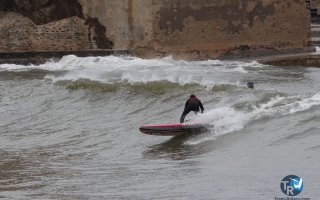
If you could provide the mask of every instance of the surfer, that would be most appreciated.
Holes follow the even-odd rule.
[[[200,110],[201,108],[201,113],[203,113],[204,109],[204,108],[200,100],[193,94],[189,96],[191,97],[186,101],[184,110],[180,118],[180,123],[183,123],[186,116],[190,111],[194,111],[196,115]]]

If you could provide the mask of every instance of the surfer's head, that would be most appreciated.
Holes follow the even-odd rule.
[[[193,93],[192,95],[191,93],[190,98],[196,98],[196,97]]]

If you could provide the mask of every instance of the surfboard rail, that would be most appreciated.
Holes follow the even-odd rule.
[[[208,131],[212,126],[212,125],[204,123],[191,123],[187,122],[189,123],[169,124],[160,124],[144,125],[139,128],[140,132],[146,134],[150,135],[165,136],[175,136],[185,134],[197,133],[204,132]]]

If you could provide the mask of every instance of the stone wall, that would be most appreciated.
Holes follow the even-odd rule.
[[[294,0],[281,1],[273,0],[248,0],[244,1],[236,0],[228,0],[224,1],[218,0],[205,1],[193,0],[164,0],[160,1],[154,1],[159,9],[154,13],[155,21],[155,35],[154,39],[155,43],[155,50],[162,52],[172,52],[183,55],[189,52],[191,57],[206,57],[210,58],[221,57],[232,57],[236,56],[240,57],[256,55],[256,56],[281,52],[288,52],[303,51],[310,47],[310,20],[308,10],[304,1]]]
[[[4,51],[13,50],[78,50],[111,48],[116,49],[131,49],[138,55],[143,57],[172,54],[177,57],[195,59],[220,58],[256,56],[279,53],[302,52],[313,50],[310,40],[310,16],[305,0],[288,0],[284,1],[276,0],[41,0],[0,0],[0,10],[5,12],[1,14],[0,23],[0,50]],[[42,3],[35,9],[38,1]],[[55,11],[60,13],[55,15]]]
[[[0,27],[0,50],[5,51],[17,51],[33,50],[37,51],[46,50],[80,50],[87,49],[90,45],[88,37],[88,27],[85,23],[85,21],[77,17],[72,17],[56,21],[41,25],[37,25],[27,17],[25,17],[18,13],[12,12],[1,12],[0,15],[1,20]]]
[[[133,49],[138,55],[145,56],[165,55],[172,54],[178,57],[194,59],[201,58],[213,58],[259,56],[267,54],[301,52],[314,50],[310,41],[310,15],[305,0],[288,0],[284,1],[274,0],[161,0],[154,1],[148,0],[79,0],[85,15],[96,17],[107,27],[107,37],[114,41],[114,48],[126,48]]]
[[[148,47],[152,46],[153,36],[153,25],[155,18],[154,14],[155,8],[154,4],[152,0],[79,0],[79,3],[82,5],[83,15],[98,18],[101,23],[107,28],[106,32],[107,38],[113,41],[115,49],[134,49],[138,47]]]

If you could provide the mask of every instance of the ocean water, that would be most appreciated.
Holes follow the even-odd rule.
[[[254,62],[222,61],[215,60],[201,61],[189,61],[175,60],[170,57],[147,60],[129,56],[89,57],[80,58],[70,54],[57,61],[52,60],[42,65],[20,65],[6,64],[0,65],[0,199],[134,199],[138,200],[163,199],[171,200],[244,199],[273,199],[287,196],[280,190],[280,182],[287,175],[297,175],[304,180],[304,188],[298,197],[302,198],[319,199],[320,195],[320,90],[320,69],[299,67],[275,67]],[[139,132],[139,127],[144,124],[177,123],[183,110],[184,103],[192,92],[200,98],[205,108],[205,113],[201,115],[188,114],[188,121],[206,121],[215,126],[205,133],[175,137],[161,137],[145,135]],[[255,83],[255,89],[247,89],[246,84],[250,81]]]

